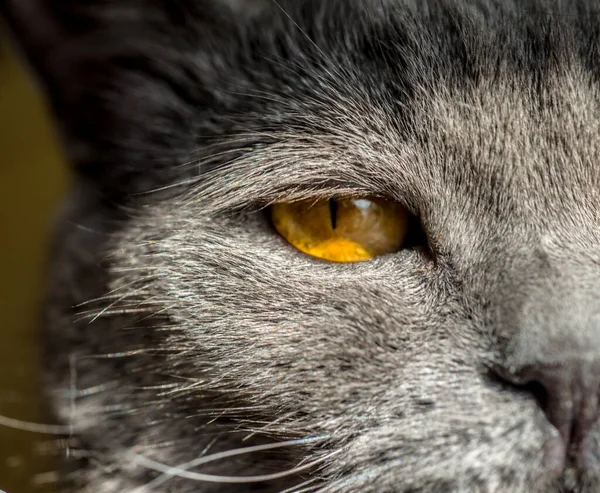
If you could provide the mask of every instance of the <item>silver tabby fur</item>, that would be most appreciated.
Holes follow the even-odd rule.
[[[593,428],[587,451],[587,467],[553,477],[544,460],[544,445],[556,435],[534,394],[493,377],[493,367],[560,363],[568,357],[587,358],[593,373],[600,358],[600,2],[593,0],[294,0],[245,4],[204,0],[35,1],[3,0],[6,17],[46,87],[78,178],[57,233],[42,332],[45,343],[45,383],[54,416],[72,428],[62,474],[69,492],[223,493],[299,491],[327,493],[595,493],[600,491],[600,424]],[[394,198],[420,218],[430,249],[409,249],[360,264],[332,264],[308,257],[285,243],[273,230],[263,210],[275,201],[364,192]],[[190,471],[212,477],[179,477],[155,470],[157,465],[181,466],[200,457],[259,445],[266,449],[214,460]],[[232,479],[287,471],[279,480],[235,483]],[[295,442],[270,451],[267,445],[289,440]]]

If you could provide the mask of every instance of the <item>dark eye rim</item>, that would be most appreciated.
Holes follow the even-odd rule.
[[[408,219],[408,227],[407,234],[402,249],[407,249],[424,248],[431,252],[429,241],[429,239],[423,227],[421,219],[417,216],[411,213]]]

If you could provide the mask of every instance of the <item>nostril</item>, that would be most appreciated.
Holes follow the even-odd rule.
[[[534,381],[524,384],[520,385],[516,385],[517,389],[520,386],[522,391],[526,392],[534,397],[540,408],[546,413],[548,409],[549,403],[549,396],[548,392],[544,386],[541,383]]]
[[[520,375],[512,372],[502,367],[495,367],[489,370],[489,379],[496,384],[501,386],[514,392],[521,393],[534,398],[540,408],[546,412],[549,400],[549,395],[547,390],[542,383],[534,380],[527,380]]]
[[[573,396],[575,383],[568,372],[561,371],[561,367],[553,366],[551,367],[526,367],[518,370],[499,368],[495,370],[498,378],[515,391],[525,392],[534,397],[539,406],[544,412],[548,420],[560,433],[566,443],[570,440],[574,408]],[[577,391],[578,395],[581,395],[581,391]]]
[[[555,436],[550,438],[545,448],[545,463],[559,475],[567,465],[581,467],[586,453],[586,443],[591,430],[598,419],[598,372],[595,372],[576,361],[567,361],[561,364],[528,366],[518,369],[494,368],[493,373],[495,381],[517,392],[524,392],[534,397],[540,407],[544,412],[548,421],[559,433]]]
[[[548,392],[542,384],[538,382],[529,382],[523,386],[523,390],[524,390],[534,396],[538,404],[542,410],[546,413],[548,412],[549,399]]]

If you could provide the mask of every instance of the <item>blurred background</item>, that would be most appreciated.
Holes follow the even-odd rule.
[[[46,255],[53,221],[68,180],[63,158],[52,130],[48,114],[34,83],[12,48],[7,35],[0,23],[0,415],[20,420],[39,423],[44,421],[36,379],[38,350],[36,332],[37,306],[43,292]],[[0,424],[0,489],[8,493],[35,493],[53,491],[54,474],[50,455],[57,437],[17,430]]]

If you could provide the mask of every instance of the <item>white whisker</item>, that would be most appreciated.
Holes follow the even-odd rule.
[[[44,424],[25,421],[7,417],[0,414],[0,426],[2,426],[18,430],[29,432],[54,435],[69,435],[72,430],[71,426]]]
[[[298,485],[286,489],[279,492],[280,493],[308,493],[309,491],[313,491],[319,487],[315,485],[309,486],[306,485],[310,485],[316,481],[316,478],[312,478]]]
[[[242,484],[269,481],[289,476],[311,468],[327,460],[338,452],[333,452],[313,461],[283,472],[253,476],[225,476],[197,473],[187,470],[212,462],[236,456],[280,448],[311,443],[324,440],[328,437],[316,437],[305,439],[293,440],[271,444],[253,446],[217,453],[204,457],[173,467],[157,462],[132,452],[126,453],[135,463],[164,474],[146,485],[133,491],[136,493],[141,493],[164,483],[174,477],[179,477],[204,482],[231,484]]]

